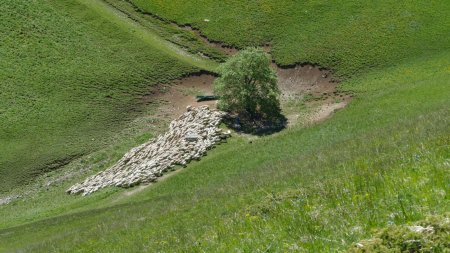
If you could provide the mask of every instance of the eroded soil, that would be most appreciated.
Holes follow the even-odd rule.
[[[279,86],[282,93],[281,98],[283,111],[288,119],[289,125],[297,123],[311,123],[320,121],[326,119],[336,110],[344,108],[352,98],[352,94],[337,91],[337,82],[335,81],[331,72],[317,66],[306,64],[308,65],[297,65],[293,67],[285,68],[277,67],[277,73],[279,80]]]
[[[337,83],[330,72],[313,65],[299,65],[287,68],[282,68],[275,66],[278,76],[281,93],[281,99],[283,112],[288,119],[289,124],[318,122],[327,118],[336,110],[344,108],[353,96],[349,93],[337,92]],[[156,117],[160,117],[168,120],[172,120],[184,113],[187,106],[193,106],[208,105],[213,108],[216,107],[216,101],[196,102],[196,95],[213,95],[213,83],[216,77],[210,74],[203,73],[187,77],[177,80],[170,84],[160,85],[151,95],[146,97],[146,100],[156,102],[160,105]]]
[[[155,93],[155,94],[147,99],[156,99],[160,105],[157,116],[167,118],[171,120],[175,119],[186,111],[186,107],[191,105],[197,107],[203,105],[208,105],[211,107],[216,107],[216,101],[196,102],[196,95],[213,95],[213,83],[216,77],[209,74],[200,74],[187,77],[177,80],[170,84],[161,85]]]

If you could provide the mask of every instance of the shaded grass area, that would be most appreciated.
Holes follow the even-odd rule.
[[[27,181],[42,173],[59,167],[78,157],[104,146],[111,141],[111,137],[125,126],[128,120],[138,116],[145,106],[139,98],[148,93],[151,87],[158,83],[164,83],[199,69],[189,64],[167,54],[138,37],[133,36],[126,26],[118,27],[94,11],[75,1],[56,1],[52,0],[32,1],[6,1],[0,5],[0,17],[1,21],[0,37],[0,192],[8,190]]]
[[[117,195],[116,191],[97,193],[83,200],[61,195],[59,202],[65,199],[84,207],[85,211],[0,230],[1,250],[19,250],[33,252],[101,252],[208,251],[231,252],[240,250],[257,252],[298,251],[327,252],[346,249],[353,243],[370,236],[372,229],[418,220],[429,214],[448,212],[449,153],[450,78],[450,52],[444,52],[436,56],[421,58],[381,71],[373,71],[343,84],[342,88],[357,90],[357,96],[346,109],[338,112],[329,120],[321,124],[305,128],[293,128],[272,136],[260,138],[250,143],[244,138],[237,137],[230,139],[229,144],[218,147],[207,156],[176,175],[110,207],[108,202]],[[6,217],[23,221],[20,211],[23,206],[17,204],[1,208]],[[40,204],[51,202],[50,195],[42,196]],[[405,70],[411,71],[409,75],[403,75]]]
[[[441,0],[422,2],[401,2],[388,0],[378,1],[356,1],[332,2],[323,0],[317,1],[276,1],[272,0],[260,1],[253,0],[249,1],[234,0],[230,1],[210,0],[185,1],[181,0],[168,1],[130,0],[143,10],[181,24],[190,24],[212,40],[221,41],[240,48],[252,45],[261,45],[268,44],[272,46],[272,53],[277,63],[284,65],[308,62],[314,63],[333,69],[338,77],[349,77],[374,67],[388,66],[404,59],[421,55],[433,54],[444,48],[448,49],[450,42],[450,14],[447,1]]]

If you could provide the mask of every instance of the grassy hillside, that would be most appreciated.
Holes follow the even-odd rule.
[[[273,0],[259,1],[247,1],[233,0],[229,1],[211,0],[186,1],[180,0],[169,1],[130,0],[137,6],[145,11],[182,24],[190,24],[198,29],[211,40],[222,41],[230,45],[240,47],[268,44],[273,45],[272,53],[277,62],[284,65],[300,62],[311,62],[334,69],[338,75],[347,77],[375,66],[387,66],[410,57],[435,53],[437,49],[446,48],[450,45],[450,30],[447,0],[401,2],[388,0],[378,1],[291,1],[277,1]]]
[[[356,96],[347,107],[333,114],[331,119],[313,125],[293,127],[274,135],[253,139],[236,135],[225,144],[217,147],[201,160],[146,188],[121,189],[110,188],[87,197],[66,195],[63,190],[86,177],[83,173],[46,188],[46,176],[38,178],[34,189],[25,197],[0,208],[0,252],[333,252],[347,249],[351,244],[372,236],[375,229],[417,221],[429,215],[449,212],[450,150],[450,84],[449,13],[443,0],[421,3],[399,3],[394,1],[329,3],[286,1],[247,1],[244,6],[241,1],[163,1],[131,0],[139,7],[162,17],[194,25],[211,38],[239,46],[271,42],[276,61],[283,64],[306,61],[320,63],[335,70],[345,81],[338,86],[341,91],[352,91]],[[165,41],[147,33],[150,28],[139,28],[99,2],[80,0],[84,5],[54,1],[31,2],[30,10],[20,1],[0,6],[2,15],[9,15],[7,28],[15,24],[13,17],[26,13],[48,26],[49,37],[63,34],[39,46],[39,39],[18,34],[0,48],[9,61],[3,61],[1,91],[15,112],[0,113],[10,124],[0,124],[4,130],[0,131],[0,147],[1,161],[33,162],[40,161],[20,154],[54,155],[88,152],[96,148],[91,139],[121,138],[117,132],[124,124],[122,120],[135,115],[140,107],[128,106],[136,101],[136,96],[153,84],[171,79],[209,64],[178,55],[177,51],[165,46]],[[90,167],[89,173],[108,168],[126,149],[113,147],[89,155],[62,168],[60,172],[77,171]],[[22,44],[13,41],[32,42],[36,45],[19,59],[21,50],[11,50]],[[51,50],[52,60],[42,57],[42,67],[36,59],[61,42],[65,51]],[[39,141],[50,139],[40,148],[30,148],[28,140],[37,134]],[[36,97],[35,111],[23,117],[31,100],[22,96]],[[30,68],[15,75],[9,62]],[[130,37],[128,32],[134,29],[137,37]],[[125,140],[130,147],[135,139]],[[47,15],[59,21],[47,21]],[[72,112],[76,120],[68,119]]]
[[[154,84],[167,82],[199,69],[194,65],[202,67],[196,59],[178,55],[175,49],[163,51],[154,36],[150,36],[141,31],[138,26],[118,20],[120,27],[113,22],[115,14],[104,10],[94,1],[55,1],[51,0],[33,1],[7,1],[0,5],[0,18],[2,22],[0,32],[0,192],[12,188],[36,175],[56,168],[79,156],[93,151],[109,142],[112,135],[125,127],[127,120],[134,118],[145,107],[139,98],[148,93]]]
[[[198,163],[132,197],[119,199],[113,207],[108,207],[121,192],[100,193],[77,201],[84,202],[85,211],[8,229],[0,230],[3,250],[18,249],[34,252],[43,252],[52,249],[56,252],[163,251],[230,251],[255,249],[272,251],[293,249],[319,251],[343,249],[359,239],[367,238],[373,228],[417,220],[428,214],[448,211],[448,191],[449,119],[449,77],[450,53],[444,52],[437,56],[417,59],[383,71],[371,72],[351,82],[344,83],[343,87],[358,90],[358,98],[346,109],[337,113],[327,122],[307,128],[296,128],[274,136],[262,138],[250,144],[245,138],[234,137],[229,144],[220,147]],[[1,211],[4,218],[21,220],[21,203]],[[54,202],[44,195],[36,203]],[[73,202],[74,197],[64,196],[59,204],[64,206],[64,198]]]
[[[165,40],[170,42],[182,48],[193,55],[203,55],[220,62],[224,61],[226,58],[225,54],[217,48],[210,47],[204,43],[204,39],[200,37],[193,31],[178,26],[172,23],[162,20],[158,17],[139,11],[135,5],[129,1],[117,0],[104,0],[109,6],[138,23],[148,31],[150,31],[154,34],[156,34]]]

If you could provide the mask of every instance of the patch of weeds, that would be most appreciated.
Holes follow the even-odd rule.
[[[450,252],[450,222],[449,213],[442,216],[431,216],[421,221],[415,223],[411,226],[405,225],[399,225],[391,226],[378,230],[373,238],[361,241],[352,245],[352,247],[346,251],[350,253],[393,252],[407,252],[411,253],[416,252]]]

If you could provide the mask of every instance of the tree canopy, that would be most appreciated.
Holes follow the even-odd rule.
[[[221,65],[219,70],[220,76],[214,83],[216,95],[220,95],[219,108],[226,111],[241,114],[247,114],[252,118],[268,118],[280,115],[279,89],[277,85],[277,77],[276,73],[270,66],[270,56],[261,49],[255,48],[249,48],[240,52]]]

